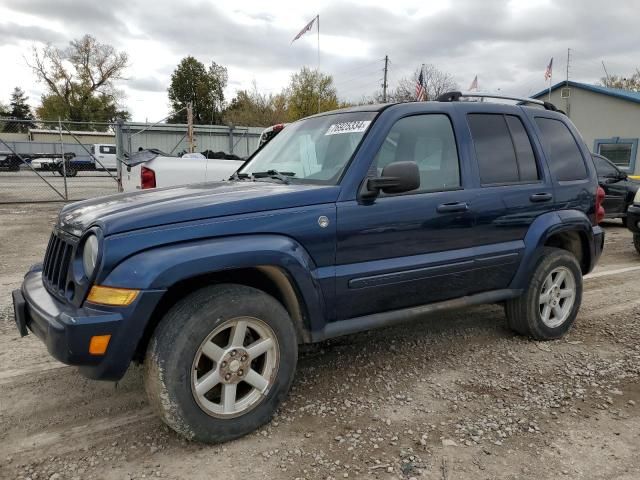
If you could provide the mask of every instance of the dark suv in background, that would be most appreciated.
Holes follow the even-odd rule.
[[[629,206],[633,204],[634,198],[640,187],[640,182],[629,177],[627,173],[621,170],[604,156],[597,154],[591,154],[596,168],[599,184],[603,189],[605,193],[605,198],[603,201],[603,206],[606,218],[610,219],[621,218],[627,224],[626,218]]]
[[[602,252],[604,233],[597,223],[604,217],[602,192],[590,153],[572,122],[550,104],[521,98],[531,106],[465,101],[454,91],[437,101],[365,106],[324,113],[291,123],[246,162],[229,181],[150,190],[89,200],[65,206],[55,224],[43,262],[30,268],[21,289],[13,292],[17,326],[22,334],[35,333],[58,360],[81,367],[81,373],[93,379],[121,379],[132,361],[144,362],[146,387],[151,404],[170,427],[188,438],[211,442],[228,440],[248,433],[268,421],[286,396],[296,369],[298,345],[385,326],[450,309],[486,303],[503,303],[510,328],[537,341],[559,338],[572,326],[581,304],[583,275],[592,270]]]

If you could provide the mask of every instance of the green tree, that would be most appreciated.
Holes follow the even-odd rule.
[[[628,90],[636,92],[640,92],[640,70],[636,68],[636,71],[630,77],[625,77],[614,75],[602,78],[600,84],[606,87]]]
[[[222,113],[224,102],[224,89],[227,85],[228,77],[226,68],[213,62],[207,69],[203,63],[191,56],[183,58],[172,74],[168,94],[169,100],[174,113],[169,120],[170,123],[187,123],[187,113],[185,109],[188,103],[192,103],[194,124],[217,124],[222,123]]]
[[[20,87],[15,87],[11,95],[9,107],[5,114],[7,116],[19,120],[32,120],[34,119],[31,108],[27,102],[28,98]],[[34,128],[35,124],[31,122],[19,122],[9,121],[4,124],[3,130],[6,132],[27,132],[29,128]]]
[[[336,89],[333,83],[333,78],[318,71],[304,66],[300,71],[292,76],[287,92],[288,102],[288,116],[290,121],[292,121],[314,114],[335,109],[339,107],[339,103]]]
[[[124,52],[117,52],[112,45],[99,43],[92,35],[86,35],[81,38],[71,41],[68,48],[61,49],[48,45],[41,49],[34,47],[32,61],[28,63],[40,81],[47,86],[48,92],[42,96],[42,104],[36,111],[38,117],[44,120],[55,120],[59,118],[76,122],[112,122],[121,117],[128,118],[128,113],[118,105],[123,93],[115,88],[115,81],[124,79],[124,72],[128,65],[128,55]],[[73,128],[105,129],[106,127],[93,124]]]
[[[242,90],[238,91],[224,112],[224,122],[227,124],[249,126],[260,126],[265,127],[280,123],[286,122],[288,118],[287,105],[287,99],[284,93],[274,95],[269,93],[269,95],[260,93],[254,83],[252,90]]]

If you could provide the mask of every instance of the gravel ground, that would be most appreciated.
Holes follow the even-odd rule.
[[[141,383],[141,368],[133,367],[119,384],[91,381],[80,377],[75,369],[53,361],[35,337],[18,338],[10,303],[10,291],[18,286],[27,267],[41,259],[58,205],[0,206],[0,467],[0,478],[63,480],[163,478],[176,479],[246,478],[309,479],[543,479],[550,478],[640,479],[640,290],[636,279],[640,273],[640,259],[633,247],[630,233],[617,222],[608,223],[605,252],[597,270],[585,280],[584,300],[576,325],[564,339],[540,344],[514,335],[506,328],[503,310],[496,306],[484,306],[421,320],[398,327],[339,338],[304,350],[291,394],[272,422],[256,433],[225,445],[210,446],[187,442],[168,430],[149,410]]]
[[[0,203],[17,202],[30,202],[59,201],[65,197],[64,178],[57,173],[41,171],[37,174],[29,170],[23,169],[17,172],[0,171]],[[78,200],[117,193],[117,182],[105,171],[86,171],[77,173],[77,177],[67,177],[67,195],[70,200]],[[115,176],[115,171],[110,173]],[[30,205],[30,209],[35,208]]]

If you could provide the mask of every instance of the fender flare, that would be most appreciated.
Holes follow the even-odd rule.
[[[586,262],[589,272],[593,267],[596,255],[593,232],[594,228],[589,219],[583,212],[576,210],[562,210],[564,211],[549,212],[536,218],[529,228],[524,240],[525,247],[520,265],[512,280],[510,288],[517,289],[527,289],[528,281],[537,263],[546,242],[554,235],[565,232],[578,232],[587,242],[587,251],[584,253],[590,255]]]
[[[268,234],[258,234],[208,239],[165,245],[140,252],[129,257],[113,268],[101,285],[144,290],[161,290],[168,289],[179,282],[203,275],[244,268],[269,267],[277,267],[284,272],[302,302],[301,309],[308,317],[308,328],[312,331],[323,328],[325,321],[324,303],[320,282],[316,276],[317,268],[307,251],[295,240],[287,236]]]

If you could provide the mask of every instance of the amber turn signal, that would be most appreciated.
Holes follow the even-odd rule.
[[[138,297],[139,290],[99,286],[100,285],[94,285],[91,289],[87,298],[88,302],[96,304],[115,306],[128,306]]]
[[[104,355],[107,349],[111,336],[110,334],[106,335],[100,335],[92,336],[90,341],[89,348],[89,353],[92,355]]]

